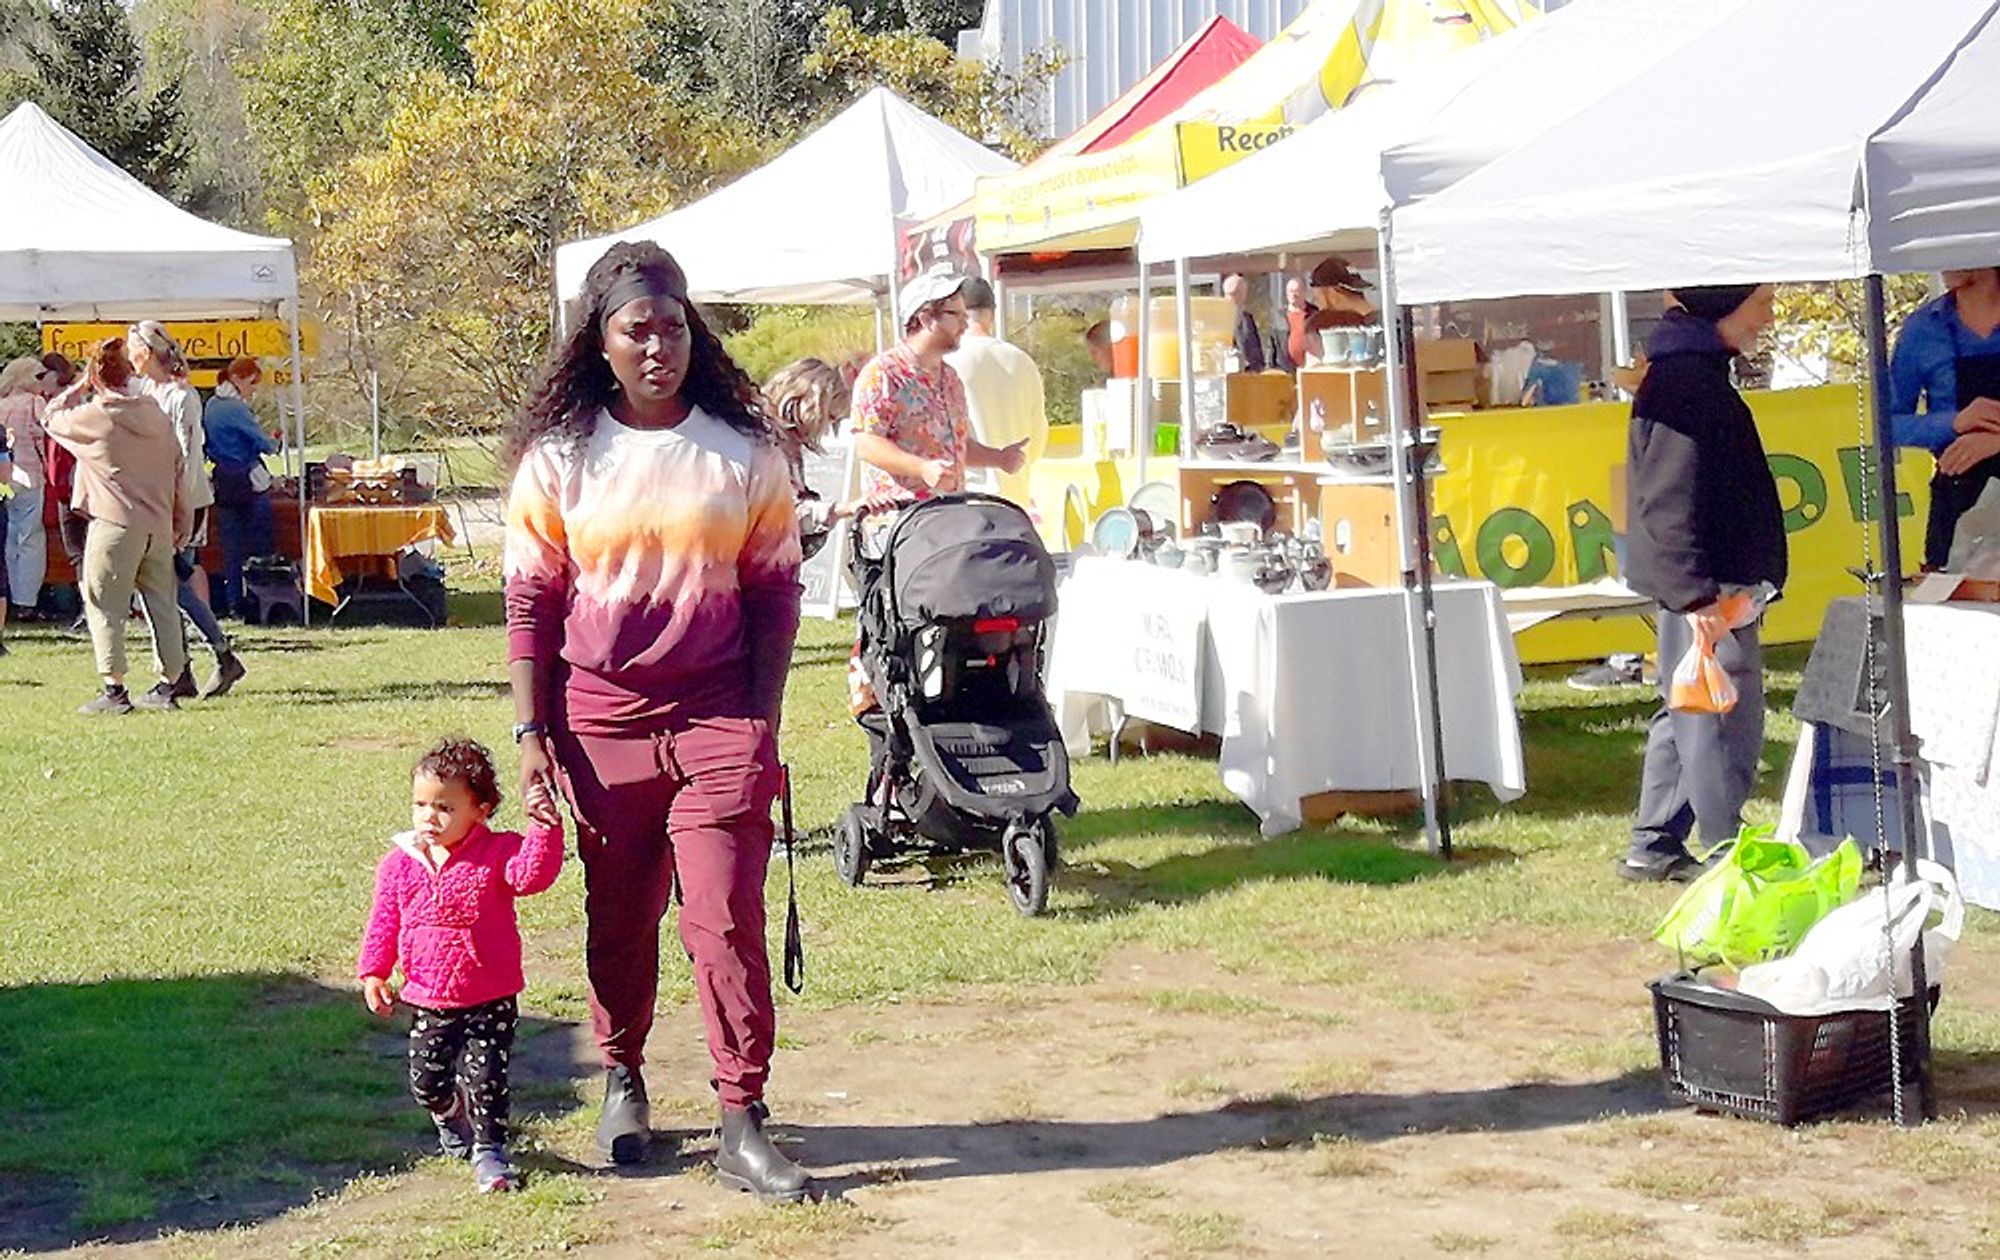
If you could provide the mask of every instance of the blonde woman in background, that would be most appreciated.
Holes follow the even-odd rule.
[[[190,663],[173,682],[175,699],[214,698],[224,695],[247,673],[205,597],[206,580],[199,567],[199,553],[207,540],[207,526],[214,495],[204,456],[206,440],[201,399],[188,381],[187,357],[177,340],[158,321],[144,320],[130,326],[127,337],[128,353],[143,389],[172,420],[183,459],[182,490],[193,513],[193,531],[188,544],[174,555],[178,607],[194,625],[215,655],[217,673],[206,688],[197,689]]]
[[[4,547],[0,547],[0,575],[25,620],[35,618],[46,569],[46,539],[42,516],[46,479],[43,453],[46,437],[42,419],[47,396],[54,392],[53,375],[38,358],[29,356],[15,359],[0,371],[0,443],[11,450],[12,460],[8,480],[11,495],[4,503]],[[0,625],[4,625],[6,604],[0,600]]]
[[[780,444],[785,453],[796,500],[796,512],[804,556],[810,557],[822,547],[838,519],[854,516],[864,509],[883,510],[903,502],[902,496],[884,495],[846,500],[825,500],[806,482],[804,466],[805,453],[822,453],[825,440],[848,414],[853,382],[837,368],[817,358],[803,358],[785,366],[772,376],[763,390]]]

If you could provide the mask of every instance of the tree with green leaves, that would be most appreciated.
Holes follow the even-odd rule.
[[[472,61],[466,43],[473,21],[475,0],[259,0],[266,12],[260,38],[233,67],[242,91],[248,127],[258,155],[269,228],[296,236],[311,232],[310,206],[315,192],[351,159],[383,144],[386,126],[415,78],[432,72],[460,85],[472,78]]]
[[[13,99],[0,100],[0,111],[11,110],[20,98],[30,98],[103,155],[162,195],[185,200],[189,148],[182,117],[178,79],[146,88],[144,59],[125,7],[116,0],[55,0],[38,21],[17,13],[12,21],[27,34],[19,47],[29,69],[0,80],[0,93],[14,93]]]
[[[379,370],[387,401],[435,436],[492,431],[515,408],[547,346],[552,310],[554,250],[562,242],[632,222],[706,189],[712,179],[744,170],[760,156],[733,119],[704,110],[638,74],[634,53],[645,35],[639,15],[619,0],[488,0],[467,41],[472,73],[466,82],[435,68],[409,80],[383,124],[382,137],[315,184],[309,212],[319,228],[310,269],[331,320],[346,334],[357,382]]]

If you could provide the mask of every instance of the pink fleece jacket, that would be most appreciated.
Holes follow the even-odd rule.
[[[489,831],[482,823],[449,855],[441,868],[434,868],[414,832],[400,833],[378,867],[373,906],[360,949],[357,976],[388,978],[400,961],[405,980],[399,996],[406,1002],[435,1009],[466,1008],[520,993],[524,986],[521,943],[513,900],[546,890],[558,878],[563,858],[563,829],[531,823],[528,834]]]

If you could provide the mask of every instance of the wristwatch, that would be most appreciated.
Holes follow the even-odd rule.
[[[528,734],[540,735],[545,731],[542,723],[535,721],[515,723],[512,728],[513,741],[518,745]]]

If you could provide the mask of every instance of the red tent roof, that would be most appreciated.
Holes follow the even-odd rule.
[[[1052,146],[1043,157],[1099,152],[1119,145],[1166,116],[1244,62],[1261,47],[1263,42],[1222,16],[1216,16],[1140,81],[1072,134]]]

